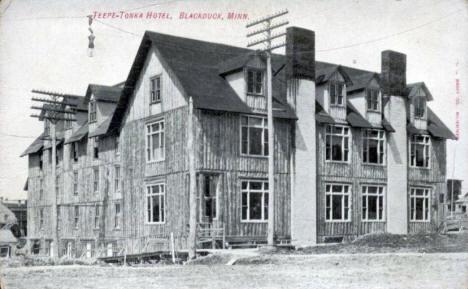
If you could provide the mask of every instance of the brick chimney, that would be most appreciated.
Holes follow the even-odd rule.
[[[387,167],[388,171],[387,186],[387,230],[389,233],[402,234],[407,234],[408,230],[408,203],[407,199],[408,169],[407,154],[408,156],[407,135],[407,118],[406,77],[406,55],[398,52],[386,50],[382,52],[381,67],[381,86],[387,101],[384,101],[384,116],[391,124],[395,130],[395,132],[387,134]]]
[[[287,97],[288,103],[295,111],[298,118],[295,124],[294,134],[294,144],[291,163],[291,241],[293,245],[303,246],[317,243],[316,168],[316,137],[315,114],[315,35],[313,31],[290,26],[287,30],[286,41],[286,52],[287,56],[286,69]]]

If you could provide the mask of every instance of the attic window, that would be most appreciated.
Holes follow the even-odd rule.
[[[263,95],[263,73],[262,71],[254,70],[248,70],[247,73],[247,93],[252,94]]]
[[[345,95],[345,93],[344,84],[339,82],[330,82],[329,86],[330,98],[330,103],[331,105],[340,106],[344,106],[345,100],[344,101]]]
[[[161,77],[159,76],[157,76],[150,79],[150,103],[157,103],[161,101]]]
[[[372,111],[379,112],[380,110],[380,106],[379,91],[375,89],[367,89],[366,92],[367,105],[367,109],[368,111]]]
[[[426,100],[424,96],[416,96],[413,101],[414,109],[414,117],[417,118],[423,118],[425,117],[426,107]]]
[[[92,122],[96,122],[96,103],[95,101],[91,101],[89,104],[89,120],[90,124]]]

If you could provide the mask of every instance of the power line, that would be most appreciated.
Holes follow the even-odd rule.
[[[39,136],[33,136],[35,137],[31,136],[18,135],[14,134],[6,134],[0,133],[0,136],[4,136],[11,137],[21,138],[34,139],[38,137]]]

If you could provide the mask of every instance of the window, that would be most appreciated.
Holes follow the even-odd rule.
[[[326,184],[326,221],[350,221],[350,206],[351,202],[350,199],[350,185],[332,184]]]
[[[116,203],[115,205],[115,209],[114,224],[114,228],[116,228],[116,229],[120,228],[121,212],[121,207],[120,203]]]
[[[158,76],[150,79],[150,94],[151,98],[150,99],[150,103],[156,103],[161,101],[161,78],[162,77]]]
[[[74,225],[75,229],[77,229],[79,224],[79,206],[74,206]]]
[[[164,223],[165,219],[165,185],[161,183],[159,184],[155,184],[147,186],[147,223]]]
[[[362,187],[362,221],[380,221],[384,220],[384,186],[378,186],[366,185]]]
[[[116,156],[120,155],[120,147],[119,138],[118,135],[115,139],[115,154]]]
[[[367,110],[369,111],[373,111],[380,112],[380,103],[379,90],[373,89],[367,89],[366,92],[367,106]]]
[[[40,240],[33,240],[32,243],[32,253],[36,255],[40,253]]]
[[[39,190],[39,200],[43,200],[44,184],[44,183],[43,179],[40,179]]]
[[[426,188],[411,188],[410,193],[410,221],[430,221],[430,189]]]
[[[96,103],[93,99],[93,101],[90,101],[89,106],[89,123],[96,122]]]
[[[423,96],[416,96],[413,101],[414,107],[414,114],[415,118],[423,118],[425,117],[426,107],[426,98]]]
[[[43,162],[44,158],[42,149],[39,153],[39,168],[42,172],[43,166]]]
[[[78,171],[74,171],[73,174],[73,191],[74,195],[78,195]]]
[[[60,175],[58,174],[56,175],[55,186],[55,191],[57,195],[60,195]]]
[[[94,159],[98,159],[99,157],[99,140],[96,136],[96,138],[94,138],[94,144],[93,151]]]
[[[247,93],[252,94],[263,95],[263,73],[262,71],[252,70],[248,70],[247,73]]]
[[[44,252],[45,256],[50,256],[51,252],[51,242],[53,241],[47,240],[45,242],[45,246],[44,250],[45,248]]]
[[[262,181],[242,181],[241,188],[241,201],[242,205],[241,220],[244,221],[264,221],[268,220],[268,202],[269,198],[268,193],[268,182]]]
[[[344,106],[345,100],[345,92],[344,85],[343,83],[335,82],[330,82],[329,85],[330,99],[330,103],[331,105],[340,106]]]
[[[79,145],[78,147],[78,142],[73,142],[71,145],[71,154],[70,156],[73,161],[76,162],[78,161],[78,151]]]
[[[241,154],[246,155],[268,156],[268,136],[267,119],[262,117],[241,116]]]
[[[115,192],[119,192],[120,190],[120,166],[115,166],[114,184],[114,186]]]
[[[364,130],[363,135],[363,150],[362,152],[363,162],[369,164],[384,164],[385,156],[385,132],[382,130]]]
[[[39,228],[42,229],[43,229],[44,221],[44,209],[42,208],[40,208],[39,213]]]
[[[430,158],[431,148],[430,137],[427,135],[412,135],[411,139],[410,148],[410,159],[411,157],[410,163],[412,167],[417,167],[430,168]]]
[[[61,207],[59,206],[57,206],[57,225],[59,231],[61,228]]]
[[[99,167],[95,167],[94,169],[93,167],[93,191],[94,193],[98,193],[99,191]]]
[[[94,228],[97,229],[100,227],[100,207],[97,205],[95,205],[94,223]]]
[[[70,119],[73,119],[73,114],[69,113],[65,113],[65,118],[66,120],[64,122],[64,127],[67,131],[67,129],[71,129],[72,127],[72,120]]]
[[[349,127],[332,125],[328,125],[326,129],[326,160],[331,161],[335,161],[348,162],[349,158],[350,142],[350,131]]]
[[[164,137],[164,120],[161,120],[147,125],[146,139],[147,161],[150,162],[164,160],[164,148],[165,144]]]

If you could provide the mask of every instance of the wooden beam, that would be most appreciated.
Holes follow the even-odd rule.
[[[187,147],[189,163],[189,182],[190,180],[189,189],[189,234],[188,243],[189,259],[196,259],[196,230],[197,225],[196,214],[197,216],[196,207],[196,189],[195,156],[194,137],[193,114],[193,100],[190,96],[189,102],[188,123],[188,134]]]

